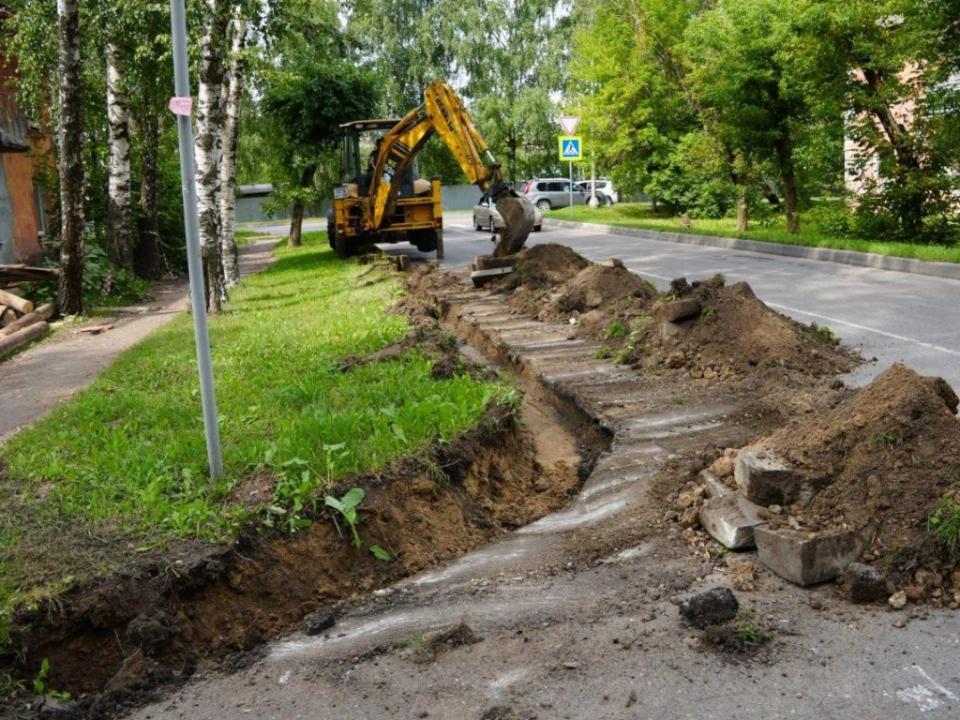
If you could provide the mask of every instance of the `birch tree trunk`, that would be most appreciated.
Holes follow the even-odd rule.
[[[135,272],[138,276],[150,279],[159,279],[162,273],[159,230],[159,148],[160,118],[151,112],[139,125],[143,137],[141,159],[142,164],[140,202],[140,213],[139,236],[134,257]]]
[[[134,273],[133,252],[133,218],[130,157],[130,112],[127,98],[122,86],[121,64],[121,52],[117,45],[109,43],[107,55],[107,110],[110,144],[108,194],[108,221],[107,252],[112,262]]]
[[[61,202],[61,243],[58,300],[60,312],[65,315],[80,314],[84,311],[82,290],[84,255],[84,170],[82,162],[83,130],[81,68],[79,33],[78,0],[58,0],[60,131],[59,135]]]
[[[236,154],[243,78],[242,74],[244,70],[241,55],[245,44],[246,26],[240,14],[240,6],[236,6],[231,24],[230,56],[228,78],[224,85],[224,119],[222,137],[222,156],[220,169],[221,185],[220,211],[221,221],[223,264],[227,288],[235,286],[240,282],[238,251],[235,234],[236,189]]]
[[[196,151],[196,163],[200,236],[205,280],[206,301],[209,313],[219,313],[226,298],[226,286],[223,269],[220,239],[221,230],[218,198],[219,182],[219,158],[218,137],[222,120],[221,91],[223,80],[223,55],[227,16],[227,2],[223,0],[205,0],[207,11],[207,22],[202,42],[198,97]]]

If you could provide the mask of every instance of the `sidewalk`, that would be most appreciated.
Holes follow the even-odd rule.
[[[79,328],[72,328],[0,364],[3,390],[0,396],[0,444],[24,427],[46,415],[59,403],[85,387],[121,353],[141,340],[154,330],[166,324],[188,307],[188,284],[186,279],[159,286],[155,301],[118,309],[113,317],[98,319],[91,324],[112,324],[114,328],[97,336],[79,332]],[[273,263],[273,250],[278,240],[265,240],[239,246],[241,274],[245,276],[261,271]]]

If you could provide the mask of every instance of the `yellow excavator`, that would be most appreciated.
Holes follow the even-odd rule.
[[[424,90],[424,103],[402,119],[361,120],[341,125],[342,147],[340,181],[334,184],[334,211],[328,215],[328,241],[340,257],[348,257],[375,243],[408,241],[424,253],[436,251],[438,259],[443,257],[443,226],[440,181],[436,178],[429,181],[420,179],[416,156],[433,133],[438,133],[450,149],[466,175],[494,204],[505,222],[493,256],[504,257],[520,251],[533,228],[535,217],[533,206],[504,181],[501,169],[466,112],[460,99],[448,84],[435,81]]]

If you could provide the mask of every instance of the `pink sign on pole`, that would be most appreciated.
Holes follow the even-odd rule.
[[[189,97],[174,97],[170,99],[168,107],[170,111],[177,115],[186,116],[190,116],[192,112],[193,98],[188,96]]]

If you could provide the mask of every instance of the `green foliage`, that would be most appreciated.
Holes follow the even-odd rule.
[[[940,542],[951,557],[955,559],[960,558],[960,502],[949,496],[944,496],[939,504],[930,515],[927,522],[927,530]]]
[[[357,530],[359,519],[357,508],[366,496],[364,490],[360,488],[352,488],[339,500],[330,495],[324,495],[324,504],[336,511],[352,533],[354,546],[358,549],[362,548],[363,543]]]
[[[622,321],[615,321],[608,326],[604,336],[607,340],[620,338],[625,336],[627,333],[627,327]]]
[[[825,326],[821,326],[816,323],[811,323],[811,329],[820,341],[827,345],[837,345],[839,342],[830,328]]]
[[[71,696],[69,692],[59,691],[52,689],[46,685],[46,681],[49,675],[50,670],[50,666],[48,658],[43,658],[40,669],[32,684],[32,688],[35,695],[48,695],[60,699],[69,700]]]
[[[751,649],[755,649],[768,642],[774,639],[774,634],[768,629],[764,627],[756,620],[755,615],[751,612],[747,611],[739,614],[735,624],[735,629],[738,640],[745,648]]]

